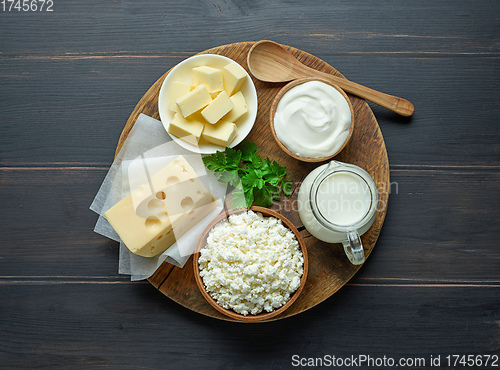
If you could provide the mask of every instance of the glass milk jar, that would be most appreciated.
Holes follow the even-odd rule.
[[[361,264],[366,261],[360,236],[368,230],[374,222],[377,212],[379,197],[378,189],[372,177],[364,170],[357,166],[336,161],[332,161],[313,170],[304,180],[299,190],[298,199],[299,215],[305,227],[313,236],[327,243],[342,243],[348,258],[355,265]]]

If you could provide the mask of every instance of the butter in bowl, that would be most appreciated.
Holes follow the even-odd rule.
[[[193,152],[204,154],[214,153],[228,147],[233,147],[241,142],[248,134],[252,128],[257,114],[257,93],[252,80],[245,69],[235,61],[224,56],[213,54],[201,54],[189,58],[183,61],[170,70],[162,84],[158,99],[158,107],[160,118],[167,132],[179,145]]]

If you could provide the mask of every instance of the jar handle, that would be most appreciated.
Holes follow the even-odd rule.
[[[364,251],[360,237],[358,231],[351,231],[347,233],[347,240],[343,242],[344,249],[347,256],[350,261],[354,265],[359,265],[365,262],[365,258]]]

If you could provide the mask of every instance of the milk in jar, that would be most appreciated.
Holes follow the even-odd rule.
[[[371,176],[364,170],[357,166],[336,161],[332,161],[313,170],[304,180],[299,190],[298,199],[298,209],[301,220],[308,231],[317,238],[328,243],[343,243],[347,253],[353,249],[351,239],[358,239],[361,248],[357,253],[362,253],[362,248],[359,236],[366,232],[372,225],[376,217],[379,197],[377,186]]]

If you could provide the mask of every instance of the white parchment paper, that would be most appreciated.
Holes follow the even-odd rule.
[[[145,279],[151,276],[164,261],[179,267],[183,267],[190,256],[194,252],[199,236],[209,223],[222,211],[226,192],[226,184],[219,183],[210,172],[205,170],[201,155],[190,152],[176,144],[166,132],[161,122],[141,113],[114,161],[90,207],[95,212],[99,215],[94,231],[113,240],[120,242],[119,265],[119,273],[129,275],[133,281]],[[152,174],[156,173],[179,155],[183,155],[212,194],[217,201],[217,205],[205,218],[192,228],[163,253],[153,258],[143,257],[131,253],[102,214],[110,208],[136,188],[147,182],[145,172]]]

